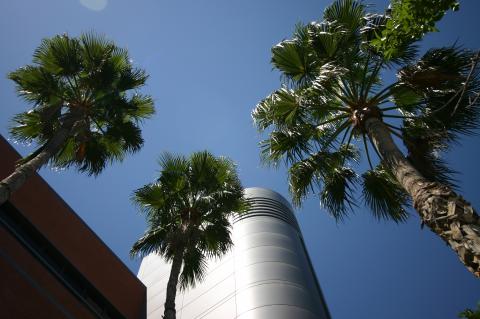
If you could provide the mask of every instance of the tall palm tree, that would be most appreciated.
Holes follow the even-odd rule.
[[[326,210],[337,219],[342,219],[356,204],[354,193],[357,185],[361,186],[363,203],[370,207],[375,217],[391,219],[397,222],[405,220],[411,200],[422,221],[451,247],[470,271],[480,277],[480,219],[472,206],[454,191],[456,187],[451,170],[439,156],[463,135],[473,134],[479,125],[480,87],[478,62],[479,54],[455,46],[431,49],[418,59],[416,47],[410,42],[398,47],[388,58],[372,46],[370,42],[381,31],[389,17],[385,15],[367,14],[361,2],[350,0],[338,0],[325,10],[323,21],[297,26],[292,39],[285,40],[272,48],[272,65],[282,73],[283,85],[257,105],[252,114],[258,130],[268,132],[268,138],[261,143],[262,157],[268,163],[285,162],[289,167],[289,188],[295,204],[299,205],[309,193],[318,191],[321,203]],[[370,168],[359,175],[353,165],[360,157],[359,147],[363,149]],[[384,79],[385,70],[397,69],[397,78],[390,83]],[[374,167],[374,152],[379,161]],[[396,144],[403,141],[404,149]]]
[[[202,279],[205,273],[206,257],[219,257],[229,250],[232,244],[230,236],[230,223],[229,218],[234,213],[243,213],[247,208],[247,204],[243,196],[243,189],[236,172],[236,168],[232,161],[222,157],[216,158],[207,151],[193,153],[190,157],[177,156],[166,153],[161,157],[159,162],[161,169],[159,178],[154,182],[135,191],[133,200],[145,215],[148,225],[146,233],[133,246],[131,250],[132,256],[143,256],[154,252],[171,261],[172,265],[167,287],[164,318],[170,319],[176,317],[175,300],[178,281],[180,280],[180,288],[184,289]]]
[[[92,33],[86,33],[77,38],[72,38],[67,35],[60,35],[44,40],[34,52],[33,63],[10,73],[8,77],[16,83],[18,94],[33,106],[30,110],[16,115],[13,119],[13,126],[10,131],[13,138],[19,141],[34,142],[38,145],[38,149],[20,161],[12,174],[0,182],[0,206],[8,199],[11,193],[20,188],[27,178],[44,165],[50,162],[57,167],[66,167],[75,166],[78,170],[93,175],[99,174],[110,162],[123,159],[126,154],[138,151],[143,143],[139,122],[154,113],[153,102],[150,96],[140,94],[136,91],[145,84],[147,77],[145,70],[134,68],[126,50],[118,47],[112,42]]]

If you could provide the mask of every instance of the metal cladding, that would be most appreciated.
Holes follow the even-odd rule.
[[[330,317],[303,242],[299,227],[290,204],[279,194],[270,190],[261,188],[246,188],[245,193],[252,205],[249,212],[235,217],[233,223],[232,236],[234,243],[234,248],[222,258],[209,261],[207,276],[193,288],[183,291],[178,291],[176,300],[177,318],[182,319],[204,318],[213,319],[226,319],[230,318],[249,319],[271,318],[280,319],[329,319]],[[161,318],[163,314],[167,281],[171,267],[161,257],[152,254],[143,259],[138,276],[147,287],[147,319]]]

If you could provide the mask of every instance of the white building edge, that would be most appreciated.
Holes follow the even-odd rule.
[[[236,219],[233,224],[232,235],[234,246],[230,252],[220,259],[209,261],[208,273],[204,280],[191,289],[177,292],[176,305],[178,319],[204,318],[209,319],[331,319],[305,247],[302,236],[291,206],[280,194],[264,188],[246,188],[245,193],[252,203],[252,207],[249,212]],[[139,279],[147,286],[147,319],[162,319],[167,283],[171,267],[159,256],[152,254],[143,259],[138,275]]]

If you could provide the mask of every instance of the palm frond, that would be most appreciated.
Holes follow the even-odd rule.
[[[233,246],[233,242],[231,238],[230,223],[228,219],[224,218],[226,216],[219,216],[221,217],[210,221],[203,229],[202,237],[199,243],[199,247],[204,251],[205,255],[211,258],[214,257],[219,257],[226,253]]]
[[[106,165],[116,161],[122,161],[127,153],[136,153],[143,144],[140,128],[135,123],[122,121],[118,123],[109,123],[105,131],[91,131],[89,126],[85,128],[69,139],[71,146],[64,149],[51,158],[52,163],[58,167],[68,167],[74,164],[80,172],[84,172],[90,175],[97,175],[102,172]]]
[[[448,149],[448,142],[453,139],[448,136],[448,131],[439,131],[426,126],[420,121],[411,120],[407,121],[402,131],[403,140],[408,152],[407,158],[420,173],[428,179],[448,186],[454,189],[458,189],[458,185],[455,176],[457,172],[448,167],[447,163],[441,159],[440,154]]]
[[[130,255],[133,257],[142,257],[154,252],[157,253],[162,254],[166,251],[168,244],[164,239],[166,236],[165,229],[158,227],[153,229],[149,229],[141,238],[134,243],[130,251]]]
[[[164,189],[160,184],[156,183],[151,183],[153,184],[148,184],[136,190],[132,196],[132,202],[136,204],[142,211],[149,212],[153,209],[153,213],[157,213],[165,208],[166,201]]]
[[[365,15],[365,8],[364,4],[360,1],[354,0],[335,0],[331,5],[326,8],[324,12],[323,17],[326,21],[333,22],[343,27],[348,30],[352,30],[354,33],[362,24],[362,22]]]
[[[319,184],[319,180],[322,172],[322,167],[316,166],[317,162],[312,159],[308,159],[306,160],[300,161],[292,165],[289,169],[289,190],[292,197],[292,203],[296,206],[300,206],[302,202],[309,194],[315,190],[315,186]]]
[[[313,22],[309,25],[309,30],[311,41],[311,46],[315,53],[316,58],[319,60],[320,64],[331,63],[337,58],[337,54],[345,43],[345,39],[350,35],[344,27],[333,22],[323,21],[319,23]]]
[[[57,102],[63,98],[65,89],[63,84],[54,76],[44,68],[40,66],[34,66],[28,65],[8,74],[8,78],[12,80],[16,83],[16,89],[18,94],[28,102],[32,103],[35,105],[40,104],[40,105],[53,102]]]
[[[32,111],[18,114],[12,120],[13,124],[10,129],[10,133],[13,139],[17,141],[25,142],[30,143],[38,137],[42,137],[42,132],[44,128],[43,124],[41,120],[39,112]],[[41,139],[44,141],[44,138]]]
[[[179,280],[180,289],[184,290],[190,287],[194,287],[197,282],[201,282],[205,277],[208,264],[206,259],[204,255],[200,250],[193,247],[188,247],[183,256],[183,266],[182,271],[180,275]]]
[[[315,60],[312,55],[310,47],[308,45],[309,38],[308,27],[298,24],[295,30],[293,40],[284,40],[272,48],[272,58],[271,62],[275,68],[282,72],[283,76],[285,76],[287,80],[290,80],[296,83],[303,83],[309,80],[315,67]]]
[[[207,151],[201,152],[196,152],[191,155],[189,159],[190,165],[189,174],[190,186],[195,193],[200,192],[210,193],[217,189],[219,185],[219,182],[217,178],[217,173],[220,167],[218,161],[212,154]]]
[[[161,170],[160,175],[158,181],[166,193],[174,195],[180,195],[175,198],[179,199],[189,187],[188,180],[188,174],[190,167],[189,161],[185,156],[177,155],[165,152],[160,155],[158,161]],[[175,205],[178,207],[182,206],[180,202]],[[186,203],[182,204],[185,205]]]
[[[142,121],[145,119],[151,118],[155,112],[153,100],[151,96],[139,94],[135,94],[129,101],[130,106],[128,109],[127,114],[131,117],[137,121]]]
[[[295,91],[285,88],[281,88],[270,95],[259,103],[252,112],[252,116],[258,129],[262,131],[272,124],[278,126],[284,126],[304,122],[303,118],[303,109],[300,103],[301,98]]]
[[[104,35],[99,35],[93,32],[83,33],[79,38],[81,45],[81,52],[84,68],[90,73],[94,74],[96,70],[101,70],[105,64],[108,57],[112,55],[116,50],[116,46],[111,41],[106,39]]]
[[[347,167],[341,167],[329,171],[323,180],[323,186],[320,192],[320,203],[322,207],[326,209],[328,213],[338,221],[342,221],[349,211],[353,211],[353,206],[356,206],[354,197],[354,193],[357,176],[351,168]]]
[[[385,61],[386,65],[390,68],[406,65],[414,61],[418,56],[419,50],[419,46],[413,43],[409,43],[402,46],[399,46],[396,50],[391,52],[388,58],[381,54],[380,54]]]
[[[33,58],[33,62],[41,66],[50,74],[61,76],[72,76],[78,73],[82,67],[82,59],[80,53],[80,49],[81,47],[78,39],[69,37],[69,36],[65,34],[63,35],[58,35],[48,39],[43,39],[41,44],[35,51]]]
[[[419,117],[416,122],[422,122],[422,126],[427,127],[438,136],[445,136],[445,142],[455,141],[461,135],[475,134],[480,122],[480,102],[477,97],[480,90],[479,68],[476,62],[479,56],[473,52],[453,46],[430,50],[414,65],[408,66],[399,72],[400,81],[414,90],[421,95],[424,101],[423,107],[419,111]],[[406,123],[406,126],[412,126],[412,123]]]
[[[363,200],[366,205],[369,206],[375,218],[380,219],[392,220],[398,223],[405,221],[408,217],[408,213],[406,209],[409,206],[408,195],[398,183],[390,171],[386,169],[383,165],[379,165],[373,170],[369,170],[362,175],[362,190]]]
[[[305,154],[313,150],[313,147],[310,143],[311,136],[315,134],[315,128],[305,125],[301,126],[298,126],[288,131],[274,131],[270,133],[269,138],[261,142],[260,141],[261,153],[261,159],[264,164],[278,164],[283,159],[288,164],[302,159]]]
[[[405,113],[410,114],[416,114],[423,105],[424,101],[422,94],[408,86],[400,84],[396,84],[390,91],[391,99],[395,106],[397,108]]]
[[[359,154],[357,149],[351,145],[344,144],[335,152],[321,151],[316,153],[305,159],[292,164],[289,170],[289,190],[292,197],[292,201],[295,206],[300,206],[304,198],[306,198],[309,193],[314,192],[316,188],[322,189],[324,181],[331,175],[333,171],[344,171],[348,170],[344,163],[353,162],[357,162],[359,159]]]

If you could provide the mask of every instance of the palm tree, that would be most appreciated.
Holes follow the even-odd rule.
[[[19,141],[34,142],[38,145],[38,149],[20,161],[12,174],[0,182],[0,205],[4,203],[14,191],[21,187],[28,177],[50,161],[55,167],[67,167],[74,166],[80,171],[96,176],[111,162],[123,159],[126,154],[138,151],[143,143],[139,122],[154,113],[153,102],[150,96],[140,94],[136,91],[144,84],[147,78],[145,71],[134,67],[125,49],[117,47],[114,43],[92,33],[88,33],[74,39],[65,34],[43,40],[33,55],[33,64],[18,69],[7,76],[16,83],[18,94],[34,107],[13,117],[14,124],[10,131],[13,138]]]
[[[390,19],[387,15],[367,14],[361,2],[350,0],[338,0],[325,10],[323,21],[297,26],[292,39],[285,40],[272,48],[272,65],[282,73],[283,85],[257,105],[252,114],[257,128],[270,134],[261,144],[262,158],[268,163],[277,164],[283,160],[289,168],[289,188],[295,204],[299,205],[309,193],[318,191],[322,206],[338,220],[351,211],[356,204],[354,193],[357,185],[361,186],[363,203],[370,207],[375,217],[390,219],[399,222],[407,219],[407,208],[412,202],[423,223],[441,237],[458,255],[467,268],[480,277],[480,219],[472,206],[454,191],[456,187],[451,170],[439,156],[463,135],[473,134],[479,125],[480,88],[478,62],[479,54],[455,46],[431,49],[418,59],[416,47],[410,42],[398,47],[388,58],[369,44]],[[370,168],[359,176],[353,166],[360,156],[359,148],[363,148]],[[390,84],[384,80],[385,70],[398,69],[396,79]],[[374,167],[372,156],[375,152],[380,162]],[[397,143],[402,140],[405,148],[400,148]]]
[[[237,175],[235,166],[232,161],[222,157],[216,158],[207,151],[193,153],[190,157],[177,156],[166,153],[160,158],[159,162],[161,169],[159,178],[153,183],[146,185],[134,192],[133,200],[145,215],[148,223],[148,230],[133,246],[131,250],[131,256],[144,256],[153,252],[158,254],[171,261],[172,265],[167,287],[164,318],[176,318],[175,301],[178,280],[180,280],[180,288],[185,289],[204,277],[207,257],[218,257],[226,253],[232,245],[232,241],[230,237],[230,218],[234,212],[241,213],[247,210],[247,204],[243,196],[243,188]]]

